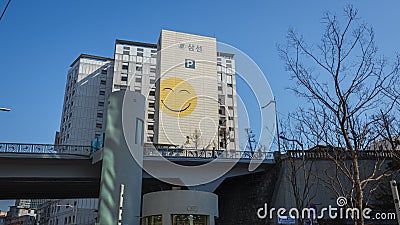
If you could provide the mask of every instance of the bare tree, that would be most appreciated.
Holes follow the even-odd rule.
[[[197,150],[201,144],[202,140],[201,142],[201,132],[197,129],[195,129],[193,133],[190,137],[190,138],[192,141],[194,148]]]
[[[379,140],[384,140],[391,144],[384,150],[393,152],[397,149],[396,142],[398,135],[393,131],[398,129],[398,119],[394,116],[399,114],[399,79],[400,57],[397,56],[392,65],[388,65],[388,60],[378,54],[373,29],[357,17],[357,10],[351,6],[347,6],[344,11],[343,22],[331,13],[326,13],[322,19],[325,29],[320,42],[316,45],[308,45],[303,38],[292,29],[288,32],[288,44],[284,47],[279,47],[279,52],[296,85],[292,90],[309,104],[310,108],[302,108],[292,117],[297,124],[296,129],[300,129],[302,138],[308,146],[323,145],[328,147],[319,149],[326,152],[325,156],[332,162],[333,170],[326,171],[326,185],[339,196],[344,196],[349,199],[348,204],[361,212],[365,206],[366,196],[374,188],[369,186],[390,175],[394,172],[383,169],[385,154],[379,154],[382,150],[371,148]],[[376,160],[367,170],[360,168],[360,161],[365,151],[374,151]],[[364,225],[364,217],[354,218],[354,224]]]

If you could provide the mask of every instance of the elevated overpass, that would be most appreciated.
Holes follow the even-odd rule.
[[[103,149],[93,150],[91,146],[83,146],[36,144],[6,143],[0,143],[0,199],[37,198],[96,198],[99,196],[103,153]],[[208,163],[216,159],[221,160],[220,164],[238,161],[234,168],[222,179],[217,182],[211,183],[208,189],[215,190],[222,181],[227,177],[237,176],[249,173],[248,168],[251,159],[257,159],[262,160],[262,166],[256,172],[274,164],[275,162],[272,152],[260,152],[252,153],[245,151],[232,151],[204,150],[173,148],[144,148],[144,164],[162,168],[163,158],[180,165],[194,166]],[[146,186],[153,185],[157,181],[145,181],[143,184],[144,191],[153,188]],[[146,180],[154,179],[151,175],[143,171],[143,179]],[[173,171],[162,171],[168,176]],[[206,187],[202,186],[193,188],[195,189]]]

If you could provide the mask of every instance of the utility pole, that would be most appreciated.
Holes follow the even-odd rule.
[[[267,107],[271,104],[273,103],[274,104],[275,116],[276,127],[277,143],[278,147],[278,151],[281,155],[280,142],[279,129],[278,118],[278,114],[276,106],[276,102],[275,98],[269,102],[265,105],[260,108],[263,109]]]

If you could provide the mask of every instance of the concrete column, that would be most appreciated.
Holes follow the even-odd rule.
[[[99,204],[99,221],[100,225],[111,225],[118,224],[120,193],[120,185],[124,184],[124,196],[122,218],[121,224],[126,225],[140,225],[140,219],[141,192],[142,180],[143,142],[143,134],[145,111],[145,100],[144,96],[138,93],[129,91],[118,91],[110,94],[108,103],[107,122],[106,128],[101,177]],[[140,133],[137,134],[137,128]]]

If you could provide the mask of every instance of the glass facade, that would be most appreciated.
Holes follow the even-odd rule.
[[[172,225],[207,225],[207,216],[205,215],[186,214],[175,214],[173,215],[172,216]]]
[[[143,222],[142,225],[162,225],[162,215],[152,215],[154,216],[150,216],[143,218]]]

